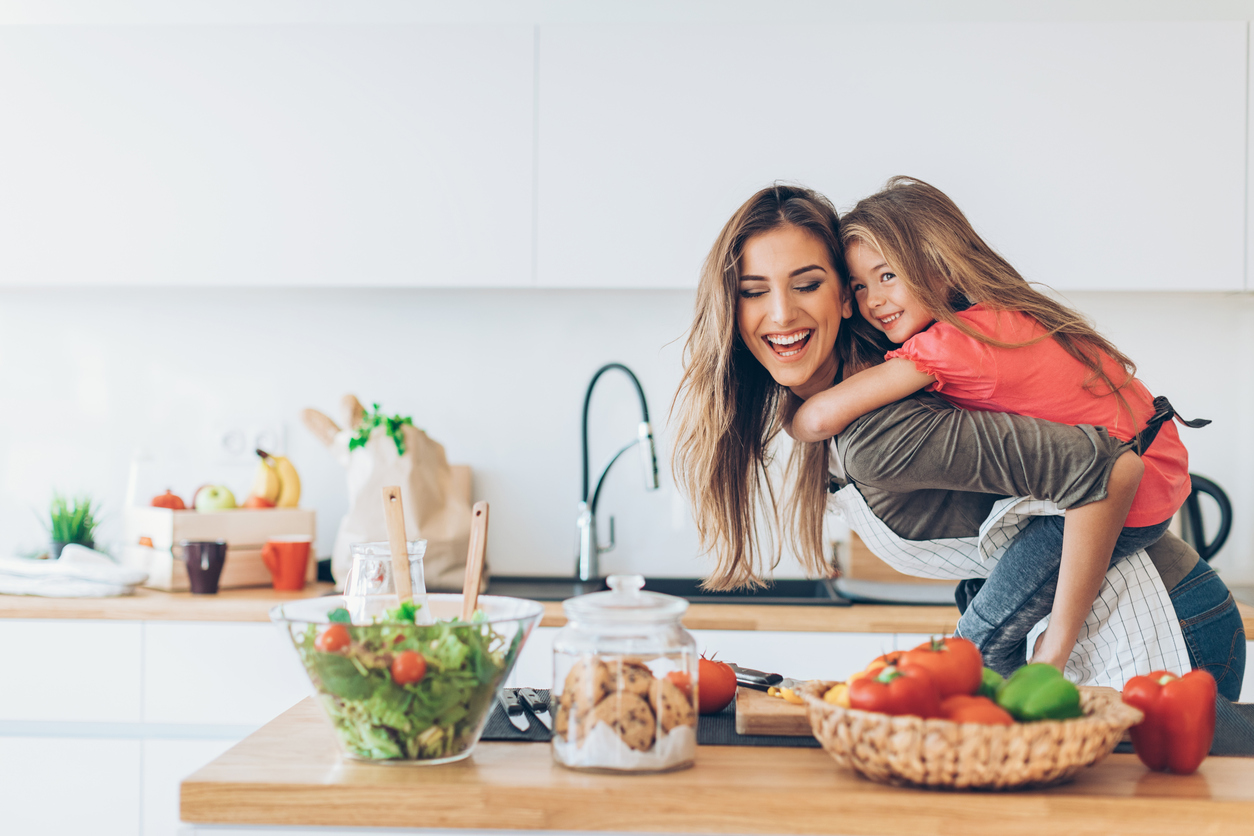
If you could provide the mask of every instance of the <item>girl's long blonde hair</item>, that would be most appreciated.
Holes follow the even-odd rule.
[[[759,191],[739,208],[723,228],[704,263],[697,292],[694,321],[685,344],[683,377],[671,409],[677,416],[672,474],[692,506],[702,548],[714,554],[718,564],[704,586],[716,590],[763,585],[768,562],[758,536],[758,508],[769,508],[769,569],[777,566],[781,552],[779,501],[768,470],[772,462],[772,444],[782,428],[781,412],[795,406],[795,396],[772,378],[741,340],[736,317],[742,253],[749,238],[789,225],[810,233],[825,246],[842,281],[841,294],[849,293],[836,211],[824,196],[803,187],[778,184]],[[793,487],[786,494],[787,539],[804,567],[813,574],[823,574],[829,565],[823,550],[822,527],[828,483],[826,443],[798,443],[793,446],[784,477]],[[885,350],[882,336],[856,315],[838,328],[835,349],[847,372],[881,361]]]
[[[1084,364],[1090,373],[1084,384],[1095,395],[1117,394],[1126,409],[1128,405],[1119,391],[1135,377],[1135,364],[1095,330],[1081,314],[1034,288],[981,238],[958,207],[942,191],[916,178],[897,176],[890,179],[883,190],[860,201],[841,221],[841,237],[844,248],[860,241],[877,249],[891,268],[935,318],[984,343],[1003,348],[1021,347],[1052,336],[1069,354]],[[1030,343],[1005,343],[983,334],[958,317],[957,312],[976,302],[991,310],[1023,312],[1039,322],[1046,334]],[[1103,365],[1103,353],[1113,359],[1126,373],[1113,381]]]

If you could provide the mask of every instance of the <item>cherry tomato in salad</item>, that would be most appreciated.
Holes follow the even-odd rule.
[[[737,686],[735,671],[727,664],[702,657],[699,661],[698,676],[698,696],[699,710],[701,714],[710,714],[720,712],[735,698]]]
[[[403,651],[396,656],[392,662],[391,669],[393,679],[397,684],[404,685],[413,684],[421,681],[425,676],[427,665],[425,657],[414,651]]]
[[[350,637],[347,627],[341,623],[333,623],[315,639],[315,649],[324,652],[335,652],[345,649],[350,643]]]

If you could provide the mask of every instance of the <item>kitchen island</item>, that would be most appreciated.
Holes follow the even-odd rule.
[[[320,585],[295,594],[262,589],[228,590],[212,597],[144,590],[132,596],[106,599],[54,599],[0,595],[0,637],[10,670],[21,670],[25,681],[39,686],[0,689],[0,782],[13,800],[6,821],[20,832],[160,835],[178,833],[178,782],[250,736],[311,693],[308,681],[285,637],[268,622],[268,611],[276,603],[331,592],[331,585]],[[885,650],[916,645],[927,636],[951,632],[959,616],[955,607],[857,605],[850,607],[694,604],[683,619],[702,650],[751,667],[768,668],[798,678],[842,678]],[[530,637],[507,684],[548,687],[552,676],[551,644],[564,619],[559,603],[547,603],[543,623]],[[1254,636],[1254,609],[1242,606],[1247,633]],[[81,804],[59,804],[65,787],[72,787]],[[58,774],[58,782],[44,780],[46,774]],[[71,651],[74,665],[64,664]]]
[[[1248,832],[1254,817],[1254,758],[1211,758],[1191,777],[1148,772],[1133,755],[1113,755],[1067,784],[1042,790],[1005,793],[939,792],[877,785],[839,767],[820,749],[702,746],[692,769],[660,775],[612,775],[569,771],[553,763],[547,743],[482,742],[467,761],[434,767],[367,764],[340,758],[330,728],[313,699],[306,699],[194,774],[182,783],[181,814],[198,836],[239,832],[302,836],[362,828],[497,829],[681,833],[918,834],[959,833],[987,836],[1039,834],[1229,834]]]

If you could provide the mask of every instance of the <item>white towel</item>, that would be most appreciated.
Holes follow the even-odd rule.
[[[57,597],[109,597],[133,594],[135,587],[147,580],[147,573],[118,565],[106,555],[80,545],[71,544],[64,547],[60,560],[35,560],[19,558],[0,558],[0,593]]]

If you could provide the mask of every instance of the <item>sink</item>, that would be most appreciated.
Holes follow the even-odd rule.
[[[782,579],[762,589],[713,592],[701,589],[702,578],[687,578],[658,577],[645,579],[645,589],[684,598],[693,603],[762,604],[800,606],[849,606],[851,602],[839,595],[830,580]],[[583,583],[571,577],[519,576],[492,576],[486,594],[503,595],[543,601],[561,601],[578,595],[607,589],[603,579]]]

